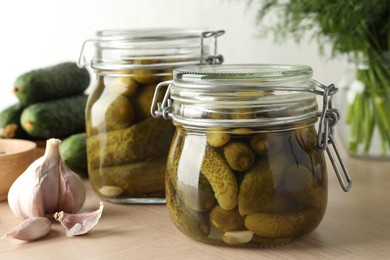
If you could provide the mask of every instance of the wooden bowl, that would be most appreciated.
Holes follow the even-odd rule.
[[[9,189],[18,176],[22,174],[27,168],[31,163],[37,159],[36,148],[36,143],[27,140],[13,139],[0,139],[0,201],[6,200]]]

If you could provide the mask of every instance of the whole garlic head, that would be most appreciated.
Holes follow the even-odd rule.
[[[59,150],[60,140],[52,138],[47,140],[45,152],[43,156],[35,161],[27,168],[25,172],[18,177],[12,185],[8,193],[8,204],[14,214],[18,217],[24,218],[35,217],[43,217],[48,214],[52,214],[57,211],[76,212],[81,208],[85,200],[85,190],[84,185],[80,177],[69,169],[61,157]]]

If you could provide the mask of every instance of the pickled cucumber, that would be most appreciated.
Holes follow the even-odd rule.
[[[199,166],[193,165],[193,155],[188,153],[182,153],[182,149],[183,144],[182,142],[184,134],[182,131],[176,131],[168,157],[167,166],[167,176],[170,180],[179,197],[187,207],[197,211],[207,211],[211,209],[215,202],[214,192],[205,176],[199,172]],[[189,146],[192,150],[191,142],[189,142]],[[178,180],[178,175],[182,177]],[[187,139],[188,142],[191,139]]]
[[[246,172],[240,187],[238,195],[238,206],[239,212],[242,216],[261,211],[262,204],[265,201],[270,199],[274,189],[274,183],[272,175],[272,172],[268,163],[266,160],[262,160],[256,162],[250,170]]]
[[[89,168],[94,169],[103,166],[112,166],[136,160],[141,160],[147,158],[151,158],[166,154],[168,151],[174,131],[174,127],[170,122],[160,118],[156,119],[151,117],[146,119],[127,128],[113,131],[107,133],[91,136],[87,138],[87,147],[89,164]]]
[[[199,240],[203,240],[209,235],[210,231],[210,226],[209,219],[206,213],[195,211],[189,208],[185,207],[179,197],[175,193],[174,189],[168,178],[166,184],[166,204],[171,218],[174,224],[184,233],[194,238]]]
[[[206,133],[207,139],[208,144],[213,147],[220,147],[224,145],[229,142],[231,137],[229,133],[223,132],[223,128],[213,128],[208,132]]]
[[[262,155],[268,155],[275,154],[280,151],[283,145],[282,139],[280,135],[274,134],[257,134],[252,137],[251,142],[251,146],[252,148],[257,154]]]
[[[243,143],[239,142],[229,142],[224,148],[224,154],[225,158],[229,165],[233,170],[240,171],[240,172],[247,171],[253,165],[255,158],[255,156],[253,152],[250,147]]]
[[[122,95],[128,97],[134,96],[137,92],[138,86],[137,82],[131,77],[129,76],[120,76],[122,77],[117,77],[112,80],[108,86],[108,90],[113,93]]]
[[[99,129],[106,132],[125,128],[129,126],[133,123],[134,119],[134,110],[132,105],[128,98],[122,95],[114,95],[112,94],[100,99],[93,104],[91,111],[92,123],[92,127]]]
[[[182,153],[183,138],[184,136],[182,131],[177,130],[174,135],[171,147],[168,155],[166,168],[167,176],[170,180],[175,190],[177,190],[177,176],[178,166],[180,162],[180,157]]]
[[[232,134],[243,136],[244,135],[249,135],[253,133],[253,129],[249,128],[236,128],[231,130]]]
[[[258,208],[258,212],[269,213],[283,213],[288,212],[301,207],[301,206],[296,203],[291,197],[287,192],[287,194],[278,192],[275,191],[272,195],[270,199],[266,200],[264,200]]]
[[[213,206],[215,201],[214,192],[211,186],[208,181],[203,174],[199,174],[199,178],[195,178],[195,183],[192,185],[185,184],[179,181],[177,191],[178,196],[180,197],[184,205],[196,211],[206,211],[210,210]]]
[[[299,128],[294,131],[295,135],[295,138],[300,146],[302,147],[302,149],[309,153],[311,153],[314,149],[315,148],[314,144],[317,137],[317,135],[316,131],[314,127],[306,127],[304,128]]]
[[[305,167],[301,165],[291,165],[287,170],[285,176],[285,185],[290,195],[302,206],[310,207],[318,209],[326,208],[327,198],[327,184],[326,180],[321,181],[323,182],[318,182],[312,172]]]
[[[160,192],[162,195],[164,192],[165,157],[160,157],[160,158],[138,162],[130,163],[116,166],[104,167],[98,169],[94,169],[89,172],[90,180],[95,189],[99,190],[108,189],[103,187],[115,187],[118,189],[123,189],[121,194],[125,194],[128,196],[136,196],[141,194],[156,193]]]
[[[225,210],[220,207],[221,206],[215,206],[211,211],[209,215],[211,224],[216,228],[219,230],[224,232],[233,231],[245,230],[244,219],[239,213],[237,209],[238,208],[235,208],[231,210]]]
[[[161,80],[155,75],[159,72],[156,70],[148,69],[144,68],[146,69],[133,70],[133,77],[138,83],[145,84],[157,83]],[[146,65],[155,64],[159,62],[156,60],[138,60],[134,62],[135,64]]]
[[[156,84],[151,84],[147,85],[139,86],[138,91],[138,93],[132,98],[132,102],[135,112],[137,122],[146,118],[151,117],[150,110],[156,86]],[[162,93],[157,100],[161,101],[163,97]]]
[[[236,178],[234,174],[222,156],[217,153],[212,147],[206,146],[204,157],[201,167],[201,171],[209,182],[215,194],[215,196],[219,204],[223,209],[228,210],[232,209],[237,206],[237,199],[238,187]]]
[[[305,209],[292,212],[272,214],[273,213],[257,213],[251,214],[245,217],[245,225],[248,230],[253,231],[257,235],[262,237],[271,238],[289,238],[297,236],[309,227],[313,228],[319,223],[319,219],[316,216],[316,212],[311,209]]]

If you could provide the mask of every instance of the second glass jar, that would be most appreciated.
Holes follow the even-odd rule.
[[[88,42],[93,42],[95,49],[91,65],[97,76],[94,88],[89,96],[86,111],[86,120],[87,146],[89,178],[93,188],[99,196],[106,200],[116,203],[135,203],[139,204],[160,203],[165,203],[164,174],[167,154],[174,132],[174,128],[171,122],[163,119],[155,119],[150,114],[150,109],[155,88],[158,82],[171,79],[172,69],[183,65],[212,63],[217,64],[222,62],[222,55],[211,55],[212,50],[210,46],[224,31],[206,32],[200,29],[143,29],[137,30],[101,31],[97,33],[96,39],[86,42],[83,48],[80,61],[84,58]],[[157,100],[163,100],[161,95]]]
[[[286,65],[249,64],[243,65],[195,66],[175,69],[173,82],[160,83],[157,87],[155,97],[169,84],[168,90],[162,103],[158,104],[157,97],[153,103],[154,116],[172,119],[177,129],[168,156],[166,176],[167,208],[173,222],[182,232],[195,239],[206,243],[229,246],[264,247],[289,243],[312,232],[320,223],[326,210],[328,189],[327,182],[327,170],[323,151],[327,150],[332,163],[336,162],[330,149],[331,145],[339,155],[332,133],[332,127],[337,121],[338,114],[336,109],[332,108],[331,97],[337,90],[334,85],[324,86],[311,79],[312,70],[309,66],[295,65]],[[339,179],[345,192],[350,189],[351,183],[348,173],[344,167],[347,183]],[[316,95],[323,95],[324,99],[323,110],[318,112]],[[320,116],[318,133],[314,127]],[[339,169],[335,167],[337,175],[341,177]],[[342,159],[338,156],[338,163],[343,164]]]

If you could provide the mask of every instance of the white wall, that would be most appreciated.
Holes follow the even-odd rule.
[[[344,60],[331,60],[319,56],[316,42],[305,41],[298,45],[291,41],[281,44],[274,43],[271,36],[265,39],[257,36],[259,25],[256,25],[255,18],[257,8],[255,4],[248,6],[246,0],[33,0],[14,0],[0,2],[0,109],[17,101],[12,92],[13,83],[17,76],[31,69],[52,65],[62,61],[77,60],[83,41],[94,36],[96,30],[148,27],[207,27],[211,29],[226,29],[226,35],[219,39],[219,51],[225,55],[225,63],[293,63],[306,64],[312,66],[314,70],[314,78],[326,84],[338,81],[345,65]]]

